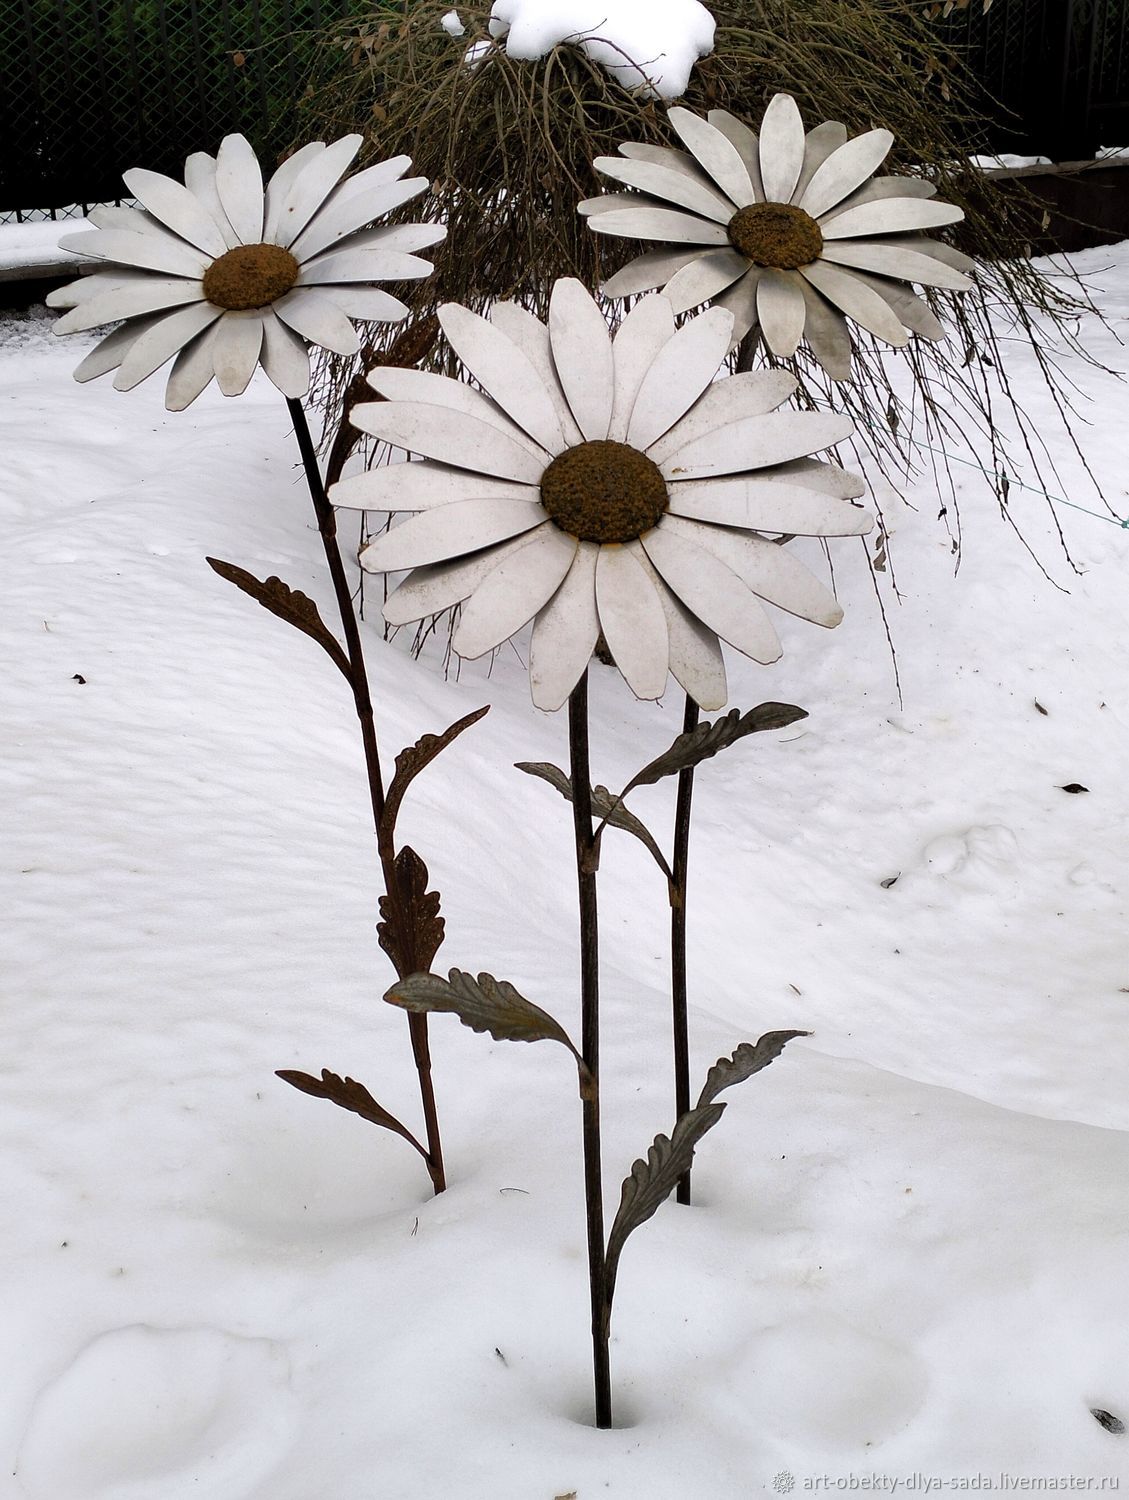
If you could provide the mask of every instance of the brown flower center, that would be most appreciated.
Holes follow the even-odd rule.
[[[792,269],[810,264],[818,258],[823,248],[823,237],[818,223],[803,210],[791,205],[776,203],[756,203],[740,210],[728,224],[728,236],[734,247],[756,265]]]
[[[262,243],[253,245],[242,245],[228,251],[210,265],[203,278],[203,291],[207,300],[216,306],[233,311],[255,309],[269,305],[290,290],[296,284],[300,268],[296,258],[286,249],[277,245]]]
[[[656,464],[644,454],[625,444],[608,440],[583,442],[556,457],[541,476],[541,502],[556,526],[576,537],[600,543],[631,541],[654,526],[668,508],[667,486]]]

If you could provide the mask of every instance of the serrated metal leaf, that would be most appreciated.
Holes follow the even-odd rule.
[[[274,615],[292,625],[320,645],[347,678],[352,679],[348,658],[339,643],[322,620],[315,602],[300,591],[292,589],[276,576],[270,576],[263,582],[236,565],[210,557],[205,560],[217,574],[237,587]]]
[[[679,1119],[671,1136],[657,1135],[648,1151],[646,1159],[637,1159],[622,1186],[620,1203],[608,1240],[605,1263],[604,1314],[605,1328],[609,1325],[619,1259],[624,1245],[630,1234],[653,1215],[674,1189],[681,1177],[690,1169],[697,1143],[719,1119],[727,1106],[711,1103],[686,1112]]]
[[[768,1066],[780,1056],[788,1041],[812,1034],[801,1030],[780,1030],[763,1034],[756,1043],[741,1043],[729,1057],[720,1058],[709,1071],[699,1097],[698,1108],[710,1105],[721,1091],[745,1080]]]
[[[606,823],[630,833],[646,847],[669,880],[673,879],[670,867],[656,841],[643,823],[623,806],[621,799],[612,794],[606,786],[598,785],[591,790],[591,804],[593,815]],[[517,769],[546,781],[571,803],[572,800],[572,781],[565,772],[551,763],[524,763],[515,763]]]
[[[793,705],[766,701],[743,714],[735,708],[722,718],[712,722],[704,721],[691,730],[676,737],[668,749],[649,763],[631,779],[620,795],[624,798],[629,791],[640,785],[652,784],[665,777],[696,766],[741,739],[753,733],[781,728],[807,717],[807,711]]]
[[[386,794],[381,824],[381,835],[391,843],[400,806],[411,781],[455,739],[466,729],[486,715],[491,705],[484,706],[458,720],[439,735],[426,734],[396,756],[394,776]]]
[[[320,1079],[300,1071],[290,1070],[276,1070],[276,1076],[303,1092],[312,1096],[327,1099],[345,1109],[404,1138],[427,1160],[428,1152],[404,1125],[378,1103],[364,1086],[349,1077],[343,1077],[323,1068]]]
[[[428,971],[444,938],[445,924],[440,914],[440,892],[427,890],[429,875],[425,862],[411,847],[405,845],[396,856],[393,865],[394,879],[388,892],[380,897],[379,905],[382,921],[377,924],[378,941],[401,976]]]
[[[398,981],[386,992],[384,999],[389,1003],[417,1013],[439,1011],[455,1014],[463,1024],[478,1032],[487,1032],[496,1039],[528,1042],[552,1040],[565,1046],[579,1060],[579,1055],[564,1029],[547,1013],[523,997],[512,984],[482,972],[476,978],[469,973],[452,968],[446,980],[436,975],[417,973]]]

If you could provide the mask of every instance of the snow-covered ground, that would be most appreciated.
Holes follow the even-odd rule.
[[[1129,868],[1129,530],[1060,506],[1078,575],[1061,560],[1042,499],[1013,488],[1012,512],[1062,589],[1044,579],[970,469],[959,468],[965,551],[957,574],[929,483],[887,508],[901,601],[885,585],[904,693],[900,706],[862,543],[835,544],[835,576],[847,618],[835,633],[784,619],[785,657],[770,670],[731,660],[732,702],[795,701],[811,713],[801,726],[746,741],[700,770],[690,873],[690,964],[694,1070],[769,1028],[813,1032],[741,1089],[699,1152],[694,1208],[669,1203],[631,1239],[621,1270],[612,1351],[619,1427],[592,1429],[576,1079],[562,1048],[493,1043],[440,1016],[431,1029],[451,1188],[433,1200],[415,1156],[393,1137],[277,1081],[274,1068],[348,1072],[414,1125],[418,1108],[404,1018],[379,1001],[392,973],[374,938],[377,874],[352,707],[327,659],[208,570],[206,553],[285,578],[333,610],[282,403],[264,382],[236,402],[209,391],[187,415],[165,414],[158,380],[127,396],[70,381],[86,340],[52,341],[44,316],[0,322],[0,614],[3,1137],[0,1494],[39,1500],[598,1500],[711,1500],[821,1490],[1129,1486],[1129,1435],[1099,1425],[1094,1407],[1129,1425]],[[449,936],[438,962],[502,975],[577,1032],[575,898],[568,805],[510,763],[566,757],[564,717],[535,714],[516,653],[450,681],[368,629],[367,640],[385,754],[489,701],[493,709],[413,786],[401,822],[443,893]],[[644,849],[611,832],[602,859],[605,1166],[609,1207],[633,1159],[670,1124],[665,891]],[[615,673],[595,669],[593,777],[615,787],[675,735],[680,703],[635,704]],[[1079,363],[1079,437],[1114,509],[1128,517],[1125,385]],[[1129,244],[1078,256],[1110,324],[1082,330],[1100,360],[1127,369]],[[1010,372],[1060,459],[1066,496],[1097,510],[1022,350]],[[631,805],[668,844],[672,784],[635,793]]]

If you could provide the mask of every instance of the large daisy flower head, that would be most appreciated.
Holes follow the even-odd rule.
[[[47,297],[50,305],[70,309],[53,328],[58,334],[79,332],[124,319],[78,366],[74,377],[82,382],[116,370],[114,388],[127,391],[174,358],[164,403],[171,410],[185,409],[215,377],[224,395],[240,395],[258,365],[290,399],[306,395],[310,381],[309,344],[350,356],[361,347],[351,319],[394,323],[408,314],[405,304],[372,283],[426,277],[434,266],[412,253],[445,237],[443,225],[413,223],[367,227],[427,188],[427,178],[403,178],[411,159],[401,155],[345,177],[364,140],[358,135],[308,144],[283,163],[266,184],[253,149],[240,134],[225,137],[216,157],[197,152],[186,160],[184,183],[140,167],[124,173],[124,183],[139,207],[97,207],[89,213],[96,230],[69,235],[60,244],[102,263],[99,269]]]
[[[832,379],[851,378],[851,321],[891,346],[904,346],[912,333],[937,340],[945,335],[932,310],[906,283],[958,291],[969,290],[972,260],[923,232],[961,220],[962,209],[934,200],[935,187],[921,178],[874,175],[894,142],[890,132],[879,128],[849,139],[844,125],[828,121],[806,133],[796,101],[780,93],[768,103],[759,135],[731,114],[715,109],[704,119],[679,106],[667,113],[685,151],[629,142],[620,146],[621,157],[597,157],[594,167],[633,191],[584,200],[579,206],[593,232],[664,244],[631,261],[604,285],[605,295],[618,298],[661,287],[679,313],[711,300],[733,312],[735,342],[757,328],[774,356],[791,357],[803,340]]]
[[[808,456],[851,435],[851,421],[833,414],[779,410],[797,384],[785,371],[760,371],[715,379],[730,346],[733,320],[727,309],[713,308],[676,327],[671,302],[661,295],[640,299],[611,338],[603,313],[578,281],[564,278],[552,288],[548,326],[514,303],[497,303],[485,319],[454,303],[438,311],[444,333],[481,392],[461,381],[414,370],[377,368],[367,378],[384,401],[353,407],[352,421],[364,432],[423,457],[347,477],[330,490],[335,505],[420,513],[385,532],[360,553],[363,565],[377,571],[412,570],[383,607],[388,622],[401,625],[461,604],[453,648],[472,660],[490,652],[533,619],[529,677],[535,705],[550,711],[561,707],[590,662],[600,631],[626,683],[640,699],[661,697],[669,673],[707,711],[723,706],[727,695],[720,639],[763,664],[782,653],[764,601],[827,627],[843,614],[833,596],[799,561],[762,534],[863,535],[871,516],[848,502],[865,488],[853,474]]]

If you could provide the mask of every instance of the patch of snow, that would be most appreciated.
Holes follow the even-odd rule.
[[[451,10],[441,18],[441,26],[451,37],[458,37],[465,34],[465,28],[460,21],[457,11]]]
[[[59,237],[93,228],[86,219],[60,219],[0,224],[0,277],[4,271],[49,264],[89,263],[89,258],[59,246]]]
[[[973,166],[983,170],[1012,169],[1051,164],[1050,158],[1041,155],[1027,156],[1010,153],[972,155],[968,159]]]

